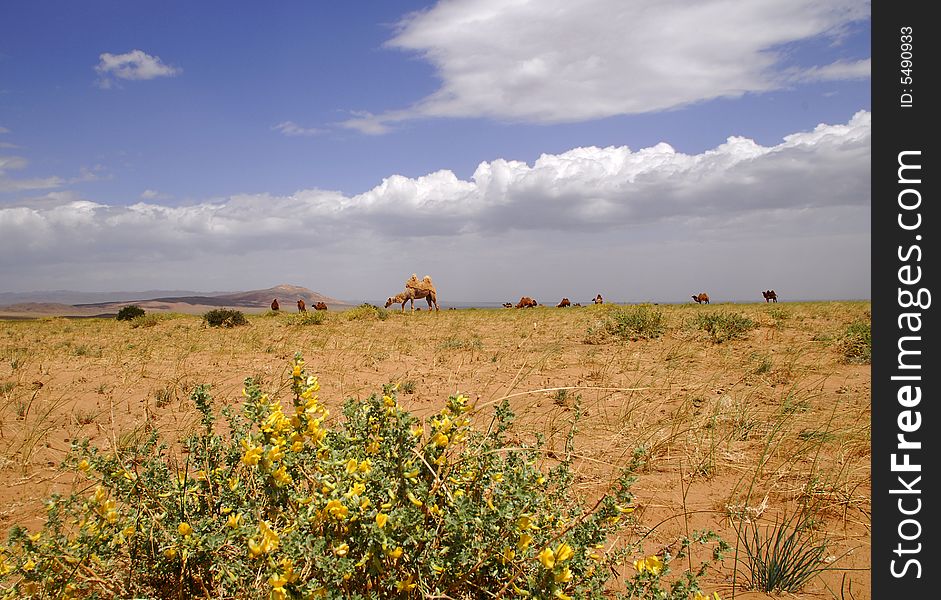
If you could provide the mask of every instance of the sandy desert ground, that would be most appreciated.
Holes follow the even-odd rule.
[[[238,405],[243,379],[252,375],[273,392],[284,389],[292,356],[300,351],[322,383],[321,398],[336,409],[346,397],[364,398],[388,382],[400,383],[400,403],[420,416],[437,410],[450,393],[463,392],[476,403],[475,419],[486,424],[494,405],[507,396],[518,417],[515,435],[524,443],[540,432],[548,438],[547,460],[562,446],[578,405],[584,414],[575,439],[578,473],[576,492],[588,499],[600,495],[632,456],[644,458],[634,489],[638,509],[632,535],[644,536],[651,552],[668,545],[689,530],[712,529],[736,546],[735,524],[746,518],[765,524],[805,502],[812,508],[814,534],[828,539],[826,570],[791,598],[870,598],[870,365],[848,356],[848,331],[871,318],[869,302],[817,302],[813,303],[678,305],[648,307],[664,316],[664,335],[653,339],[621,339],[603,327],[623,308],[610,305],[567,308],[421,311],[351,319],[352,312],[329,311],[321,325],[299,325],[295,314],[249,315],[249,325],[230,329],[209,328],[197,315],[161,314],[139,327],[109,319],[44,318],[0,321],[0,528],[3,536],[14,523],[38,524],[44,497],[53,490],[68,490],[70,475],[58,467],[73,442],[87,437],[102,448],[129,442],[155,427],[172,440],[194,427],[197,416],[187,397],[197,383],[210,383],[217,401]],[[711,313],[742,314],[758,324],[742,338],[717,343],[697,325],[698,316]],[[705,580],[725,598],[740,598],[765,598],[764,593],[746,592],[744,567],[729,557]]]

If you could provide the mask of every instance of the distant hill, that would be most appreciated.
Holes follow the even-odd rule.
[[[0,306],[31,303],[72,305],[111,302],[122,302],[160,297],[175,297],[195,295],[214,296],[219,292],[205,293],[186,290],[158,290],[136,291],[94,292],[83,292],[67,290],[52,290],[50,291],[16,292],[0,292]]]
[[[276,297],[286,310],[294,305],[298,299],[303,299],[308,306],[322,301],[329,306],[348,306],[348,303],[321,294],[303,287],[283,284],[268,289],[228,293],[209,296],[190,296],[153,298],[154,302],[197,304],[211,306],[267,308]]]
[[[249,311],[266,311],[274,298],[278,299],[282,309],[286,311],[296,310],[296,300],[303,299],[309,308],[318,302],[324,302],[330,309],[342,309],[350,306],[350,304],[300,286],[283,284],[267,289],[237,292],[215,292],[211,293],[185,292],[179,295],[166,295],[150,296],[146,293],[122,292],[95,302],[67,303],[43,298],[42,293],[0,294],[0,317],[11,318],[25,318],[43,316],[106,316],[116,314],[124,305],[134,303],[151,312],[177,312],[198,314],[214,307],[240,308]],[[55,297],[64,297],[69,294],[83,294],[78,292],[57,291],[48,293]],[[22,299],[3,305],[2,298],[15,296]],[[98,300],[98,292],[84,295]]]

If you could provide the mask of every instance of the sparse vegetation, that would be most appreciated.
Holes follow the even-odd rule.
[[[852,364],[869,364],[871,360],[872,346],[871,323],[867,321],[857,320],[847,326],[844,331],[840,339],[840,347],[846,362]]]
[[[215,327],[220,327],[229,328],[249,324],[245,316],[241,311],[230,309],[214,309],[207,312],[203,315],[203,319],[208,326]]]
[[[698,328],[708,333],[714,343],[721,343],[732,340],[744,338],[750,330],[754,329],[757,325],[753,319],[739,313],[722,310],[698,315],[697,320]]]
[[[375,306],[370,304],[363,304],[345,312],[346,319],[350,321],[357,320],[385,320],[390,316],[390,311],[384,308]]]
[[[320,325],[325,321],[327,316],[325,312],[313,310],[311,311],[300,312],[291,316],[291,324],[301,326],[312,325]]]
[[[633,306],[613,309],[608,312],[604,322],[605,330],[610,334],[624,340],[652,339],[661,337],[665,330],[665,321],[663,312],[648,305]]]

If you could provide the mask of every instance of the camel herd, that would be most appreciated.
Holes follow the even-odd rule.
[[[303,299],[297,299],[297,312],[307,312],[307,305]],[[322,301],[318,301],[312,306],[316,310],[322,310],[324,311],[329,310],[327,304]],[[270,307],[271,310],[276,312],[280,310],[280,304],[277,298],[272,300]]]
[[[404,290],[386,300],[385,309],[394,304],[400,304],[403,314],[406,303],[410,303],[411,311],[422,310],[414,306],[414,301],[424,298],[428,305],[428,310],[439,310],[437,299],[437,291],[430,276],[419,279],[414,272],[405,283]],[[523,295],[516,304],[507,301],[501,305],[505,308],[532,308],[540,305],[535,299]],[[705,291],[690,297],[698,304],[710,304],[710,297]],[[778,302],[777,294],[772,288],[761,292],[766,302]],[[557,308],[580,307],[581,303],[572,303],[569,298],[565,297],[557,304]],[[297,312],[306,312],[307,308],[303,299],[297,299]],[[324,302],[320,301],[313,306],[315,310],[327,310],[328,306]],[[592,301],[595,305],[604,304],[604,300],[601,294],[597,294]],[[271,311],[280,311],[279,301],[275,297],[271,304]]]

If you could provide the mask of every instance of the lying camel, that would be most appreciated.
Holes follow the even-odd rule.
[[[593,304],[603,304],[604,302],[602,297],[601,294],[598,294],[595,298],[593,302],[595,303]]]
[[[318,301],[314,306],[315,310],[321,310],[323,311],[328,310],[328,306],[322,301]]]
[[[279,311],[280,307],[277,298],[274,298],[271,304],[271,310],[274,311]]]
[[[558,303],[557,307],[561,308],[563,307],[567,307],[571,306],[571,301],[567,298],[563,298],[559,304]]]
[[[529,297],[523,296],[520,301],[516,304],[516,308],[520,308],[533,307],[537,306],[538,304],[535,300]]]
[[[506,302],[502,304],[504,308],[512,308],[513,306],[514,305],[510,302]]]
[[[709,304],[710,300],[708,295],[704,292],[697,295],[693,295],[691,298],[699,304],[706,303],[704,304]]]

